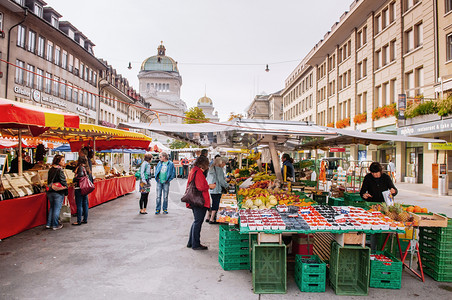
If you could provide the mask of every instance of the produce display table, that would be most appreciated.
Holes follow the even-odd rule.
[[[42,225],[46,223],[47,200],[46,193],[37,194],[14,199],[0,201],[0,239],[2,239],[19,233],[34,227]]]
[[[94,182],[95,189],[92,193],[88,195],[89,203],[90,208],[114,199],[118,197],[134,191],[135,189],[136,180],[135,176],[126,176],[122,177],[114,178]],[[77,210],[74,193],[74,188],[70,186],[68,198],[71,206],[71,213],[75,214]]]
[[[37,226],[44,225],[46,222],[47,209],[48,209],[46,193],[37,194],[13,199],[0,201],[0,239],[6,238]],[[126,176],[99,181],[94,183],[96,189],[88,196],[89,200],[89,207],[93,207],[131,192],[135,191],[136,178],[133,176]],[[76,214],[76,206],[74,196],[74,188],[70,187],[68,196],[71,206],[71,213]]]

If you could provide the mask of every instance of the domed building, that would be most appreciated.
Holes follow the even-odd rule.
[[[217,122],[219,121],[218,112],[214,112],[214,108],[213,103],[211,99],[205,95],[205,96],[199,99],[197,103],[197,107],[201,109],[209,120],[213,122]]]
[[[166,54],[166,49],[162,42],[157,49],[157,55],[150,57],[143,61],[138,75],[139,83],[139,93],[143,96],[145,101],[151,104],[151,108],[160,111],[176,115],[183,115],[187,108],[186,103],[180,99],[180,90],[182,83],[182,78],[179,73],[177,62]],[[162,123],[182,123],[183,119],[177,117],[160,114],[159,118]]]

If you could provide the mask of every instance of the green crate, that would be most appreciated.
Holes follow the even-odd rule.
[[[330,263],[329,271],[330,283],[337,295],[367,295],[368,293],[370,272],[370,249],[366,247],[354,246],[340,246],[337,242],[333,242],[331,252],[329,263]]]
[[[340,198],[330,197],[328,199],[328,205],[333,206],[344,206],[344,198]]]
[[[448,251],[442,251],[438,250],[434,247],[425,247],[426,244],[424,243],[420,243],[419,246],[419,250],[421,254],[421,260],[423,256],[433,256],[435,257],[437,261],[446,261],[450,259],[451,256],[452,258],[452,252]]]
[[[439,257],[447,257],[452,255],[452,247],[443,249],[438,249],[431,241],[427,241],[423,240],[424,241],[419,241],[419,248],[421,248]]]
[[[369,283],[369,286],[373,288],[395,289],[401,289],[401,280],[394,280],[380,279],[376,279],[372,280],[372,278]]]
[[[429,230],[426,228],[421,228],[423,227],[420,228],[425,230],[419,230],[419,237],[422,238],[429,239],[427,240],[433,239],[441,243],[452,243],[452,231],[450,232],[445,232],[438,230]],[[436,229],[438,228],[434,228],[432,229]]]
[[[223,241],[225,240],[219,240],[219,249],[224,253],[248,253],[250,249],[249,246],[249,241],[246,241],[238,243],[230,243],[228,244]]]
[[[249,262],[249,252],[243,253],[225,253],[220,250],[219,251],[219,258],[221,258],[224,262],[229,263],[233,263],[247,261]]]
[[[326,286],[325,280],[322,281],[324,282],[304,282],[301,278],[296,276],[295,279],[295,281],[301,292],[325,292]]]
[[[452,269],[452,256],[447,256],[439,257],[430,252],[423,249],[420,249],[420,254],[422,262],[427,261],[425,262],[429,263],[435,267],[438,267],[451,266]]]
[[[313,187],[317,186],[317,181],[304,180],[300,180],[300,183],[304,183],[305,186],[309,187]]]
[[[296,255],[295,266],[295,270],[299,270],[302,274],[326,274],[326,264],[316,255]],[[316,264],[312,263],[306,263],[302,261],[304,259],[311,259],[317,261],[317,263]]]
[[[286,245],[274,244],[263,244],[259,245],[255,243],[253,246],[252,258],[253,284],[254,293],[259,294],[277,294],[286,293],[287,288],[286,249]]]
[[[326,195],[322,194],[322,195],[313,194],[313,200],[319,204],[325,204],[327,203],[328,195]]]
[[[424,260],[422,265],[430,269],[431,269],[439,274],[450,275],[452,276],[452,265],[444,265],[440,266],[436,265],[429,261]]]
[[[431,277],[436,281],[443,282],[452,282],[452,273],[445,274],[439,273],[436,271],[427,266],[423,266],[423,270],[425,274],[429,275]]]
[[[221,267],[226,271],[233,270],[250,270],[250,264],[249,262],[233,263],[226,263],[222,260],[219,257],[219,262]]]
[[[420,230],[419,235],[438,236],[444,236],[447,238],[451,238],[452,236],[452,226],[450,225],[447,226],[449,227],[423,227],[419,228]],[[449,224],[452,221],[448,221]]]
[[[424,235],[419,237],[419,242],[425,242],[431,245],[437,249],[438,250],[442,250],[451,249],[452,247],[452,240],[448,241],[447,240],[439,241],[431,237],[429,237]]]
[[[361,197],[359,193],[354,193],[344,192],[344,198],[345,202],[350,201],[364,201]]]
[[[221,243],[226,246],[232,246],[245,245],[249,245],[249,240],[247,235],[243,235],[242,238],[226,238],[220,235],[219,239],[219,243]]]

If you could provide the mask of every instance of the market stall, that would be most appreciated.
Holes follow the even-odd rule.
[[[405,263],[406,253],[400,254],[400,258],[386,251],[387,242],[380,244],[382,251],[371,251],[368,246],[370,236],[393,235],[398,238],[410,234],[413,239],[417,230],[425,225],[419,221],[433,219],[432,214],[423,215],[409,208],[397,207],[389,209],[380,209],[362,200],[358,193],[344,193],[344,198],[331,197],[330,190],[320,190],[318,186],[302,186],[299,192],[291,191],[291,184],[283,182],[276,150],[298,150],[307,145],[317,149],[316,143],[327,141],[336,144],[341,139],[354,143],[382,143],[388,140],[408,141],[404,137],[335,130],[307,123],[258,120],[235,120],[228,123],[181,125],[164,124],[160,125],[136,124],[122,124],[131,128],[143,128],[202,145],[254,148],[259,145],[265,145],[269,148],[275,171],[275,176],[248,166],[231,173],[231,181],[239,185],[235,200],[233,195],[223,195],[216,221],[228,224],[220,226],[218,260],[224,270],[252,270],[253,293],[285,293],[287,288],[287,254],[293,257],[295,273],[295,281],[302,292],[324,292],[326,283],[330,284],[337,295],[367,295],[369,287],[399,289],[401,285],[403,267],[413,269],[413,265]],[[446,262],[435,260],[434,255],[440,248],[444,258],[447,253],[440,241],[424,230],[423,241],[416,251],[422,274],[422,266],[428,254],[433,254],[430,271],[434,279],[452,280],[440,266]],[[441,225],[447,229],[434,230],[439,240],[439,231],[448,243],[452,241],[448,235],[452,227],[451,222],[444,216]],[[439,141],[430,139],[416,139],[416,142],[428,143]],[[329,263],[328,282],[325,262]],[[318,141],[312,141],[311,137],[319,137]]]

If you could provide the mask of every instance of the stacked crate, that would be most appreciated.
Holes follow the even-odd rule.
[[[347,246],[340,246],[337,242],[333,241],[331,248],[331,253],[329,263],[329,279],[332,287],[337,295],[359,296],[368,294],[370,271],[370,249],[366,247],[345,245]]]
[[[452,282],[452,225],[450,220],[446,228],[430,227],[421,227],[419,234],[419,244],[420,254],[424,272],[437,281],[446,282]]]
[[[374,288],[401,289],[402,274],[403,268],[403,263],[390,253],[386,251],[376,251],[374,255],[383,255],[393,261],[391,262],[386,262],[380,261],[376,259],[371,260],[371,266],[370,281],[369,286]]]
[[[219,235],[219,254],[218,258],[221,266],[224,270],[250,270],[249,236],[240,234],[238,227],[226,225],[221,225]]]
[[[302,255],[296,255],[295,268],[295,281],[301,292],[325,292],[326,274],[326,265],[318,256],[314,255],[310,256]]]

